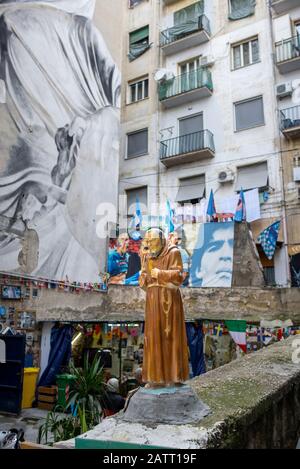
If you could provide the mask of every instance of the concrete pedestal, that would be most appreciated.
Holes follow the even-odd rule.
[[[200,400],[189,386],[185,385],[178,387],[172,387],[152,389],[141,388],[134,394],[130,400],[127,408],[124,413],[119,418],[123,421],[147,424],[186,424],[199,422],[210,413],[210,408]]]

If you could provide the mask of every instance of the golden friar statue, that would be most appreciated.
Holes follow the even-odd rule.
[[[179,287],[183,281],[181,256],[178,248],[167,244],[163,231],[158,228],[151,228],[146,232],[141,249],[141,258],[142,266],[140,280],[140,287],[146,291],[146,300],[143,367],[143,381],[148,383],[147,387],[170,386],[182,383],[189,378],[188,355],[187,342],[182,299]]]

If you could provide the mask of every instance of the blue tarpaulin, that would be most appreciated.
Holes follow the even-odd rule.
[[[205,360],[203,350],[203,339],[202,322],[198,321],[194,323],[186,323],[186,329],[189,349],[190,351],[190,359],[193,373],[193,377],[198,376],[206,372]]]
[[[52,385],[56,383],[56,376],[60,373],[61,367],[67,365],[69,361],[71,354],[72,326],[71,325],[55,326],[51,329],[50,350],[48,364],[42,375],[39,380],[38,386],[47,386]]]

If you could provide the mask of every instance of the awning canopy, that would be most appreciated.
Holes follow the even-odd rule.
[[[263,231],[278,220],[280,218],[276,217],[278,218],[266,218],[257,220],[250,223],[250,225],[253,237],[255,243],[259,244],[261,243],[258,243],[257,239],[261,232]],[[283,242],[283,233],[282,222],[281,224],[277,242]]]
[[[267,161],[260,163],[247,166],[240,167],[238,168],[236,185],[234,190],[238,191],[242,188],[244,190],[248,190],[258,188],[263,188],[268,186],[268,170]]]
[[[197,176],[195,177],[181,179],[179,189],[176,198],[176,202],[183,202],[192,200],[196,199],[200,199],[204,197],[205,187],[205,176]]]

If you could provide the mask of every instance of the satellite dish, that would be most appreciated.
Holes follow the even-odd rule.
[[[167,69],[160,69],[155,73],[154,78],[154,80],[157,82],[159,82],[166,78],[167,71],[165,70]]]
[[[175,79],[174,78],[174,74],[172,71],[165,69],[160,69],[155,73],[154,78],[154,80],[157,82],[167,81]]]
[[[292,85],[293,90],[294,90],[292,94],[292,100],[293,104],[297,105],[300,104],[300,79],[296,79],[298,80],[293,80]]]

